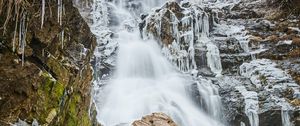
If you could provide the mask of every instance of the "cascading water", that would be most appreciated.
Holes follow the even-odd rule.
[[[97,119],[106,126],[123,125],[121,124],[128,125],[135,120],[140,118],[145,115],[155,112],[163,112],[172,117],[177,124],[183,126],[218,126],[222,125],[216,116],[221,114],[219,108],[220,101],[208,100],[204,100],[205,104],[210,108],[207,113],[193,101],[186,89],[192,84],[191,77],[187,77],[177,72],[161,53],[160,46],[155,41],[149,40],[142,40],[139,35],[140,35],[134,13],[129,13],[130,9],[125,9],[128,5],[128,3],[121,1],[108,2],[112,7],[115,18],[119,24],[111,27],[116,33],[117,38],[114,40],[118,42],[118,54],[115,74],[108,84],[103,86],[99,94],[96,95],[95,98],[101,98],[100,102],[96,102],[98,114]],[[202,85],[202,83],[207,83],[201,81],[198,85],[199,89],[204,87],[210,90],[206,92],[202,89],[198,90],[201,91],[201,95],[212,96],[216,95],[214,87]],[[157,3],[162,3],[162,1],[157,1],[147,7],[142,7],[146,10],[150,10],[148,8],[157,6]],[[208,116],[209,114],[213,116]]]
[[[210,80],[203,79],[199,79],[201,80],[197,83],[197,85],[201,98],[200,102],[201,106],[209,115],[218,120],[222,120],[221,115],[221,97],[219,96],[218,89],[215,85],[214,86]]]
[[[219,30],[229,36],[233,36],[239,40],[241,48],[247,53],[252,53],[248,46],[248,37],[244,27],[238,26],[237,27],[218,24],[219,18],[214,16],[220,12],[215,12],[213,8],[222,8],[230,4],[235,5],[240,0],[176,0],[177,2],[181,1],[181,4],[173,4],[175,0],[166,4],[160,9],[153,11],[155,7],[161,6],[167,1],[163,0],[93,0],[92,7],[88,13],[92,17],[90,21],[91,29],[98,39],[98,44],[95,55],[96,59],[96,64],[101,64],[104,59],[97,59],[105,57],[111,58],[112,50],[107,49],[106,44],[119,49],[116,67],[115,76],[108,82],[104,82],[106,85],[100,85],[100,89],[95,88],[94,91],[99,93],[95,93],[94,99],[98,113],[98,120],[103,124],[109,126],[123,124],[127,125],[131,123],[135,120],[154,112],[163,112],[169,115],[180,125],[194,126],[223,125],[217,122],[222,120],[221,105],[217,86],[213,85],[212,82],[204,78],[198,77],[196,83],[189,77],[184,76],[176,71],[171,65],[177,66],[181,72],[190,73],[196,76],[202,67],[207,68],[216,75],[221,75],[222,67],[220,60],[220,53],[216,44],[214,33]],[[259,94],[255,91],[248,91],[244,85],[235,87],[237,91],[241,92],[245,100],[245,106],[244,111],[250,121],[247,125],[256,126],[260,125],[259,118]],[[199,96],[200,105],[195,103],[191,100],[189,92],[184,89],[192,84],[197,86],[196,90]],[[282,125],[291,125],[289,114],[290,108],[287,106],[282,106]],[[141,33],[137,30],[137,22],[141,21],[140,14],[146,12],[150,12],[150,15],[142,15],[142,21],[146,21],[145,26],[140,27]],[[163,35],[162,31],[170,31],[171,38],[169,42],[162,44]],[[104,83],[98,81],[101,76],[95,78],[94,84]],[[95,64],[95,74],[102,70]],[[148,38],[154,38],[159,41],[159,45]],[[245,123],[240,121],[241,126],[246,125]],[[144,40],[138,37],[141,34]],[[205,7],[212,10],[208,12]],[[154,34],[149,34],[149,31],[154,32]],[[165,56],[160,55],[161,51]],[[168,21],[168,24],[162,21]]]
[[[126,32],[122,32],[120,38],[122,41],[119,46],[120,50],[119,51],[118,62],[116,76],[109,84],[104,87],[103,93],[104,101],[100,108],[98,119],[105,125],[111,126],[119,124],[127,124],[132,122],[135,120],[140,118],[145,115],[155,112],[163,112],[171,116],[179,125],[186,126],[211,126],[220,125],[216,120],[211,119],[198,108],[189,97],[185,89],[188,82],[178,73],[174,71],[168,62],[160,53],[159,46],[155,44],[155,42],[150,41],[144,42],[133,36],[137,35]]]

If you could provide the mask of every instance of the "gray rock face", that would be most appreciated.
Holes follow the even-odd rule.
[[[224,117],[227,121],[228,123],[236,126],[241,124],[241,122],[243,122],[248,125],[249,125],[249,121],[244,111],[245,106],[244,99],[241,93],[238,92],[238,91],[231,87],[227,87],[229,88],[221,88],[219,92],[221,97],[222,97],[222,103],[224,110]]]
[[[257,18],[261,18],[267,13],[258,11],[254,8],[262,9],[265,4],[258,5],[251,0],[246,0],[237,4],[226,6],[221,8],[215,7],[198,9],[207,13],[210,15],[209,32],[209,37],[214,38],[212,41],[219,49],[223,70],[223,77],[217,78],[213,78],[215,75],[207,66],[208,61],[206,60],[207,50],[207,46],[199,44],[194,49],[194,56],[198,69],[198,76],[212,77],[215,85],[219,85],[219,93],[222,98],[222,102],[224,106],[224,120],[227,120],[229,125],[239,125],[243,123],[248,126],[252,124],[263,125],[283,125],[284,119],[289,122],[295,121],[294,114],[296,111],[290,106],[289,101],[295,99],[294,94],[298,87],[289,75],[276,67],[272,61],[266,60],[255,60],[256,56],[269,53],[263,52],[266,39],[269,42],[276,41],[276,37],[265,39],[272,34],[268,32],[275,29],[273,22]],[[172,28],[172,15],[179,19],[178,29],[182,32],[190,28],[182,27],[182,20],[189,15],[182,14],[182,10],[193,6],[188,3],[184,3],[180,6],[175,3],[171,3],[155,11],[158,13],[143,17],[143,22],[140,29],[148,30],[162,45],[171,45],[174,40],[179,40],[178,46],[189,53],[189,39],[177,38],[176,33]],[[203,96],[196,90],[198,85],[193,83],[191,93],[197,103],[201,105],[201,100]],[[298,48],[296,45],[289,46],[285,45],[278,45],[271,53],[277,53],[278,50],[283,50],[283,52],[289,52],[286,50]],[[262,36],[249,36],[249,32],[255,34],[262,34]],[[155,20],[160,16],[167,17],[163,20]],[[252,113],[246,110],[255,108]],[[255,118],[250,118],[250,114],[254,114]],[[274,43],[268,43],[271,47],[275,45]],[[197,41],[197,36],[193,36],[195,41]],[[251,69],[255,70],[246,75]],[[163,23],[160,28],[157,24]],[[217,17],[214,12],[219,12]],[[288,120],[283,116],[289,116]],[[287,79],[275,79],[273,78],[283,78]],[[162,35],[158,32],[162,30]],[[240,73],[245,69],[246,72]],[[198,18],[193,17],[195,21]],[[263,57],[268,59],[268,56]],[[273,116],[266,116],[270,114]],[[198,42],[192,42],[195,44]]]
[[[220,51],[220,53],[233,54],[239,53],[243,53],[244,51],[241,46],[239,42],[239,40],[235,39],[237,38],[232,37],[225,39],[225,42],[219,43],[220,45],[218,46]]]
[[[207,56],[217,57],[214,59],[219,59],[219,49],[214,50],[215,44],[213,40],[209,38],[210,36],[209,32],[213,30],[216,15],[214,11],[206,7],[196,5],[192,3],[188,2],[176,3],[178,2],[167,2],[164,6],[152,13],[144,17],[142,22],[140,25],[141,32],[144,39],[151,38],[156,39],[163,48],[163,52],[167,57],[169,59],[180,68],[180,70],[187,72],[197,68],[200,69],[210,69],[213,73],[217,70],[213,70],[210,65],[207,64],[212,61],[207,60]],[[173,58],[168,57],[168,55],[174,55]],[[221,63],[217,63],[219,68],[220,64]]]

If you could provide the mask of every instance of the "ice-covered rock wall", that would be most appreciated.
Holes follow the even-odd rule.
[[[204,7],[199,4],[195,4],[192,2],[181,2],[181,4],[174,2],[167,2],[162,8],[158,9],[146,16],[143,16],[143,21],[140,26],[142,32],[142,36],[144,39],[153,38],[157,40],[161,43],[163,52],[167,57],[170,61],[177,65],[180,70],[186,72],[193,72],[194,70],[206,68],[213,73],[219,75],[221,74],[222,70],[221,62],[220,61],[219,50],[210,37],[210,32],[212,29],[214,21],[213,19],[216,14],[209,9]]]

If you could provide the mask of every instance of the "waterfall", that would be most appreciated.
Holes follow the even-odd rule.
[[[251,126],[259,126],[259,119],[258,112],[259,108],[258,99],[257,93],[253,91],[247,91],[245,87],[243,86],[239,86],[235,88],[244,96],[245,100],[245,112],[249,120]]]
[[[289,112],[293,109],[291,105],[286,103],[287,102],[283,102],[281,105],[282,107],[281,112],[282,126],[293,126],[293,123],[291,122],[291,118],[289,114]],[[284,101],[286,100],[281,100]]]
[[[218,89],[215,85],[214,86],[210,80],[200,79],[200,84],[198,81],[197,85],[201,98],[200,103],[202,108],[210,115],[216,119],[221,120],[222,120],[221,113],[221,97],[219,95]]]
[[[219,122],[220,108],[220,101],[212,97],[218,97],[217,91],[210,82],[202,81],[198,83],[198,87],[200,94],[206,97],[202,105],[207,107],[205,108],[197,105],[194,101],[187,89],[193,82],[192,78],[177,71],[162,53],[161,48],[157,42],[151,39],[143,40],[140,36],[138,28],[138,19],[136,15],[143,12],[147,12],[152,8],[162,6],[163,1],[148,1],[136,0],[128,2],[124,1],[110,1],[100,2],[95,0],[92,7],[90,14],[97,14],[89,24],[93,31],[96,35],[100,46],[102,41],[98,40],[104,31],[113,31],[115,38],[106,43],[117,42],[118,46],[116,68],[112,77],[101,89],[94,89],[98,93],[93,96],[98,113],[97,118],[100,123],[106,126],[123,125],[128,125],[137,119],[154,112],[163,112],[170,116],[178,125],[185,126],[222,126],[223,124]],[[104,14],[109,10],[111,15],[117,23],[112,25],[105,23],[107,19],[100,20],[99,16]],[[193,58],[194,54],[193,41],[188,41],[191,47],[187,53],[189,53],[188,57]],[[178,43],[175,40],[172,45],[175,48],[180,48]],[[110,9],[103,9],[103,5],[110,6]],[[176,26],[176,20],[174,17],[174,26]],[[140,6],[132,6],[135,5],[141,5],[137,3],[144,3]],[[193,40],[193,38],[186,38],[186,40]],[[102,53],[95,53],[96,56]],[[192,61],[192,65],[196,65]],[[174,32],[177,32],[174,27]],[[186,63],[189,61],[182,61]],[[98,3],[100,5],[94,5]],[[142,7],[142,9],[137,8]]]
[[[215,30],[226,31],[227,36],[233,36],[239,40],[241,48],[247,53],[254,54],[248,46],[249,38],[246,28],[242,26],[221,25],[216,16],[219,12],[214,9],[236,4],[241,0],[133,0],[93,0],[93,2],[89,3],[91,8],[86,8],[80,12],[87,15],[85,17],[97,39],[97,45],[95,53],[96,64],[94,70],[96,75],[101,72],[100,65],[105,58],[110,58],[113,51],[117,50],[116,64],[111,63],[114,69],[113,74],[106,78],[105,82],[98,82],[104,78],[99,77],[95,77],[94,85],[101,85],[94,89],[95,93],[93,97],[96,107],[98,113],[97,120],[106,126],[121,125],[129,125],[135,120],[139,119],[143,116],[156,112],[163,112],[170,116],[178,125],[187,126],[219,126],[224,124],[220,123],[224,118],[222,115],[220,98],[218,88],[211,80],[196,74],[202,74],[200,70],[208,70],[209,76],[213,75],[220,76],[222,73],[222,67],[219,50],[215,43],[214,34]],[[236,91],[240,92],[244,99],[245,105],[244,111],[249,120],[250,126],[259,126],[260,101],[257,92],[250,90],[244,85],[235,86]],[[290,114],[289,112],[291,108],[283,105],[281,110],[282,125],[287,126],[292,125]],[[196,86],[197,98],[191,96],[190,92],[185,89]],[[163,42],[164,31],[166,27],[171,39],[167,42]],[[241,75],[253,81],[252,75],[246,76],[248,72],[241,69]],[[142,23],[146,26],[138,27],[138,23]],[[244,122],[240,122],[241,126],[247,125]],[[110,50],[106,50],[111,47],[115,49]],[[175,1],[181,4],[173,4]],[[75,4],[80,0],[75,0]],[[169,7],[169,11],[164,9]],[[190,74],[197,75],[192,77]],[[164,21],[168,22],[166,26]],[[62,41],[64,32],[62,32]]]
[[[103,95],[103,103],[98,107],[100,108],[98,118],[103,125],[111,126],[121,124],[127,124],[132,122],[135,120],[140,118],[145,115],[155,112],[163,112],[171,116],[177,124],[184,126],[211,126],[220,125],[218,122],[208,116],[198,107],[192,101],[185,89],[187,85],[185,78],[175,71],[173,70],[171,65],[160,53],[160,47],[153,41],[144,41],[134,36],[138,36],[138,33],[130,33],[126,31],[122,31],[118,33],[120,42],[118,55],[116,76],[111,81],[104,89],[101,95]]]
[[[289,111],[284,109],[284,107],[281,111],[282,125],[283,126],[293,126],[291,121],[290,120]]]

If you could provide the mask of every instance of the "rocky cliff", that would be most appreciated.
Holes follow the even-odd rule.
[[[95,47],[96,41],[88,26],[82,18],[77,8],[73,7],[72,0],[64,0],[52,1],[44,0],[40,1],[30,0],[24,0],[14,1],[11,0],[7,1],[1,1],[0,6],[0,23],[1,27],[0,34],[0,87],[0,125],[9,125],[13,124],[17,121],[30,124],[51,125],[76,125],[87,126],[92,124],[88,113],[90,104],[90,91],[92,76],[92,71],[90,61]]]
[[[169,60],[179,67],[180,70],[194,74],[193,68],[197,70],[198,78],[204,78],[210,80],[219,87],[219,93],[221,97],[223,105],[223,116],[229,125],[244,125],[278,126],[295,124],[299,125],[299,86],[299,41],[299,19],[297,1],[281,1],[280,4],[276,1],[262,1],[250,0],[232,1],[208,2],[201,6],[186,2],[177,3],[173,2],[168,3],[148,15],[142,17],[143,21],[140,26],[144,38],[151,37],[161,43],[163,52]],[[201,102],[201,93],[197,93],[202,87],[196,86],[191,89],[195,89],[193,96]],[[220,70],[220,66],[223,76],[215,78],[215,74]],[[222,63],[219,66],[218,60]],[[200,84],[205,85],[200,80]]]

